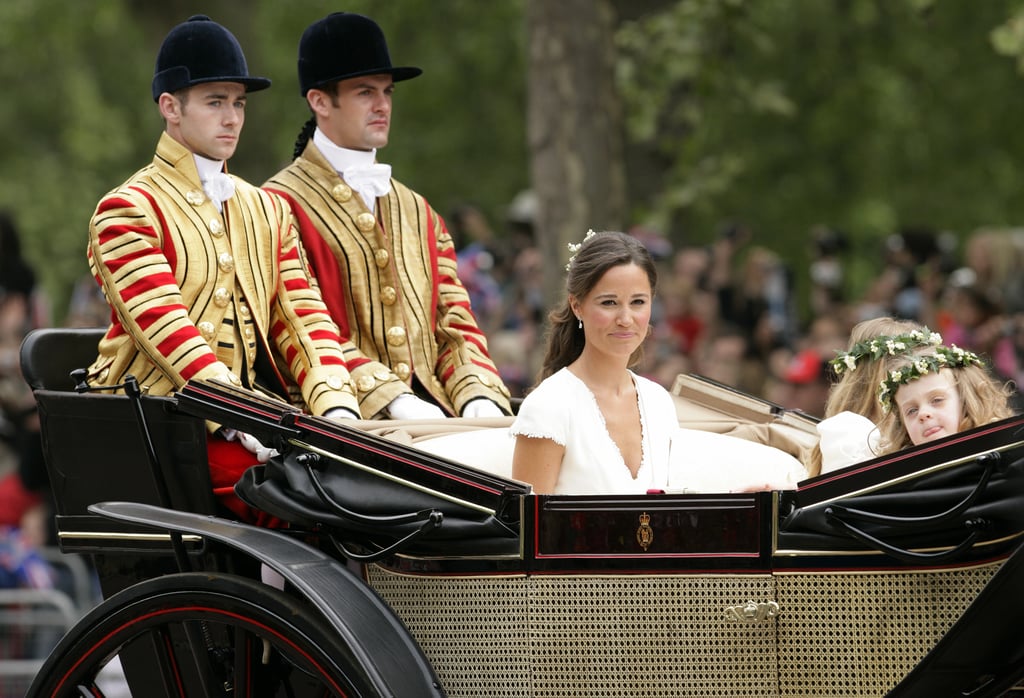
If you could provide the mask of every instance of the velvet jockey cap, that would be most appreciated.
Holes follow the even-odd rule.
[[[416,77],[423,72],[419,67],[393,67],[383,32],[376,22],[369,18],[355,13],[338,12],[333,13],[309,26],[302,35],[299,46],[298,73],[301,93],[303,97],[311,89],[321,87],[332,82],[365,75],[390,74],[395,82]]]
[[[166,36],[158,53],[152,87],[154,102],[165,92],[170,93],[202,83],[215,82],[233,82],[243,84],[249,92],[265,89],[272,83],[268,78],[250,76],[245,58],[237,39],[225,28],[204,15],[194,15],[184,22],[174,27]]]

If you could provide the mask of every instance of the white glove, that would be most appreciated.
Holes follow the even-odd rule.
[[[253,436],[247,433],[228,428],[222,428],[222,432],[226,441],[237,441],[247,450],[255,455],[259,463],[266,463],[270,458],[279,454],[276,449],[266,447],[257,439]]]
[[[503,413],[496,403],[486,398],[479,397],[472,399],[464,405],[461,417],[472,418],[503,417]]]
[[[391,401],[386,408],[389,415],[392,419],[402,420],[433,419],[447,418],[445,414],[438,406],[421,399],[410,393],[403,393]]]
[[[323,415],[325,418],[337,421],[352,420],[358,420],[362,417],[346,407],[336,407],[328,410]]]

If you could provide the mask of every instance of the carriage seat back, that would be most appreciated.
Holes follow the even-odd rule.
[[[170,502],[162,501],[134,405],[128,396],[75,392],[71,371],[89,366],[95,358],[103,329],[51,328],[31,331],[21,347],[22,370],[35,395],[40,421],[44,454],[58,517],[85,516],[89,505],[104,501],[134,501],[201,513],[213,513],[217,510],[211,489],[206,452],[206,430],[202,420],[175,412],[173,398],[142,396],[142,406],[158,462],[160,476],[166,484]]]

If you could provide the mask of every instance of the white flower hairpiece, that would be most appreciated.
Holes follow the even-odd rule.
[[[888,413],[892,407],[896,392],[900,386],[929,374],[938,372],[945,368],[960,368],[971,365],[982,365],[981,359],[974,353],[954,345],[935,347],[934,354],[913,357],[909,364],[898,370],[892,370],[878,385],[878,398],[884,412]]]
[[[876,361],[886,356],[893,356],[921,347],[942,345],[942,335],[925,327],[920,330],[914,330],[908,333],[894,336],[880,336],[857,343],[847,352],[838,352],[836,357],[829,360],[837,376],[846,372],[855,370],[860,363],[865,360]]]
[[[596,235],[595,231],[593,229],[589,229],[586,234],[582,242],[578,243],[568,243],[567,247],[571,255],[566,265],[566,272],[570,269],[571,265],[580,249],[582,248],[583,244],[591,238]]]

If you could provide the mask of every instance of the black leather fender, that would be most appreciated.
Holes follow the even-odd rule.
[[[265,564],[279,573],[311,604],[336,631],[382,696],[403,698],[409,696],[445,696],[439,680],[420,648],[401,621],[370,587],[339,561],[304,543],[276,531],[216,517],[171,510],[151,505],[129,502],[106,502],[90,505],[89,511],[109,518],[202,537],[219,542]]]

